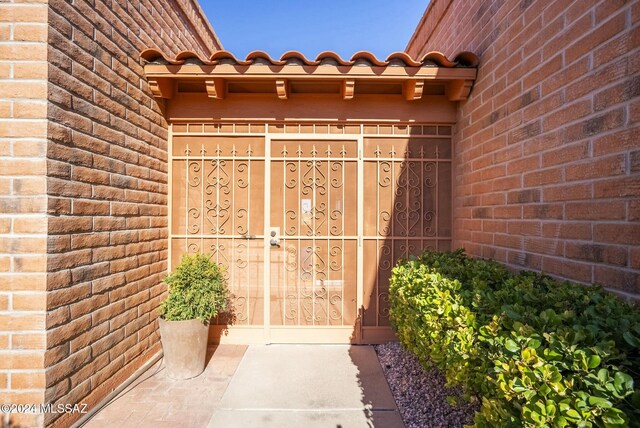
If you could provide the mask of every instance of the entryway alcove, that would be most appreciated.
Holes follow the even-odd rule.
[[[394,53],[382,62],[369,52],[358,52],[348,62],[331,52],[324,52],[311,62],[298,52],[286,52],[278,61],[257,50],[241,60],[222,50],[205,59],[186,51],[171,59],[153,48],[141,52],[150,89],[162,105],[169,125],[169,248],[170,270],[184,253],[210,252],[216,261],[226,266],[233,299],[233,317],[212,328],[212,340],[229,343],[378,343],[394,338],[388,320],[388,288],[391,269],[397,260],[427,249],[450,250],[452,235],[452,130],[456,120],[457,102],[467,97],[476,76],[477,57],[463,52],[452,61],[435,51],[416,61],[404,53]]]

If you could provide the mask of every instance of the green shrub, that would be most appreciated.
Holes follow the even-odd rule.
[[[596,426],[601,427],[640,426],[640,390],[635,387],[640,380],[640,312],[628,303],[596,286],[583,286],[566,282],[560,283],[545,275],[528,272],[513,275],[497,262],[469,258],[461,250],[448,253],[425,252],[421,257],[400,262],[393,270],[390,286],[390,318],[401,342],[427,365],[434,364],[444,371],[449,384],[462,385],[468,398],[481,401],[481,408],[474,420],[477,427],[502,426]]]
[[[163,280],[169,287],[167,298],[160,305],[159,310],[160,314],[164,319],[174,321],[198,319],[206,323],[226,308],[229,296],[224,275],[223,267],[212,261],[209,256],[202,254],[184,255],[174,271]]]

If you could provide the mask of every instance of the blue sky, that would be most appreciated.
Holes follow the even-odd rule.
[[[371,50],[378,58],[383,59],[391,52],[403,51],[430,0],[265,0],[261,1],[223,0],[199,0],[225,49],[242,58],[251,50],[263,50],[276,58],[288,50],[298,50],[311,59],[324,50],[335,50],[345,59],[349,59],[352,54],[360,50]]]

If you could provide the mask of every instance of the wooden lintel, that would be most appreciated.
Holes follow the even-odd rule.
[[[473,84],[472,80],[461,79],[457,79],[449,82],[447,85],[446,93],[449,100],[452,101],[462,101],[467,99],[470,93]]]
[[[287,99],[289,94],[288,87],[288,83],[286,79],[277,79],[276,82],[276,91],[277,89],[278,98],[286,100]]]
[[[225,81],[221,78],[214,79],[209,79],[205,80],[206,90],[210,98],[217,99],[224,99],[226,94]]]
[[[148,84],[153,96],[156,98],[170,99],[174,97],[176,84],[174,79],[168,78],[148,78]]]
[[[404,91],[405,99],[410,101],[413,100],[418,100],[422,98],[425,80],[407,80],[404,85]]]
[[[354,95],[355,83],[355,79],[345,79],[342,83],[342,96],[344,100],[348,100],[353,99]]]

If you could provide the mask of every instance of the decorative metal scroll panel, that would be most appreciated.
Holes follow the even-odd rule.
[[[271,252],[271,324],[290,326],[354,326],[356,312],[357,212],[357,141],[274,141],[272,145],[271,180],[271,226],[279,228],[282,248]]]
[[[256,128],[252,124],[244,135],[238,135],[238,125],[230,132],[209,133],[205,124],[200,133],[191,131],[192,124],[183,132],[172,136],[171,240],[171,267],[175,267],[182,253],[200,251],[210,253],[226,268],[233,299],[235,325],[262,325],[268,312],[267,323],[274,326],[297,327],[348,327],[355,326],[359,300],[364,304],[363,327],[388,327],[388,283],[391,269],[398,259],[422,252],[426,248],[448,250],[451,244],[451,143],[448,126],[410,125],[402,136],[402,127],[357,125],[361,132],[357,136],[353,124],[341,128],[343,135],[316,137],[309,134],[308,125],[296,125],[297,129],[284,127],[282,136],[261,132],[272,127]],[[265,231],[270,226],[280,228],[281,248],[270,248]],[[307,131],[298,141],[291,134]],[[364,291],[362,296],[356,296],[359,285]],[[313,124],[313,132],[323,128]],[[334,133],[330,125],[326,133]]]
[[[211,254],[215,261],[226,267],[226,274],[232,296],[232,315],[234,324],[262,324],[264,313],[263,277],[264,261],[263,250],[264,234],[264,164],[263,147],[259,147],[260,153],[256,154],[255,142],[240,139],[231,142],[209,139],[199,144],[186,142],[180,155],[173,155],[172,224],[172,265],[176,265],[180,254],[200,252]]]
[[[363,326],[388,326],[389,296],[388,291],[391,269],[399,259],[419,254],[425,249],[449,250],[451,241],[451,147],[449,138],[434,139],[418,138],[411,139],[367,138],[365,142],[364,173],[364,205],[371,208],[364,212],[364,260],[377,260],[377,263],[365,263],[365,307]]]

